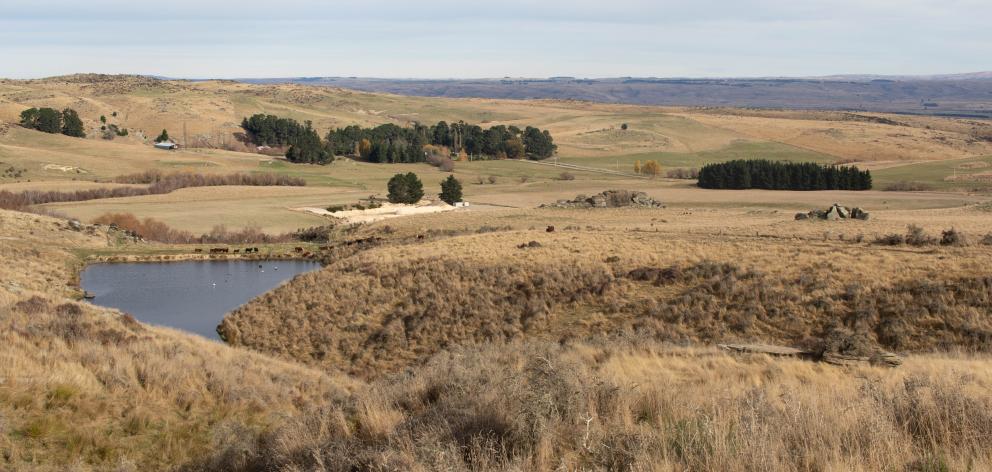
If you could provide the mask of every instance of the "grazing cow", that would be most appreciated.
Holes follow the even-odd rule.
[[[424,239],[426,237],[422,234],[418,235],[417,234],[417,239],[420,240]]]
[[[294,251],[298,253],[301,253],[305,250],[301,247],[296,247],[295,246]]]
[[[201,248],[197,248],[193,250],[195,251],[193,252],[198,253],[202,253],[202,249]]]
[[[555,231],[555,227],[553,225],[549,225],[546,230],[546,232],[550,233]]]
[[[232,251],[236,254],[240,253],[240,249],[234,249],[234,251]]]

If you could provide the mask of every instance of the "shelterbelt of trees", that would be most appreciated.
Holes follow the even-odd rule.
[[[705,165],[698,173],[698,187],[713,189],[756,189],[779,190],[868,190],[872,188],[872,178],[869,170],[860,171],[857,167],[824,165],[808,163],[777,162],[765,160],[735,160],[729,162]]]
[[[426,160],[425,145],[446,147],[456,153],[463,153],[471,159],[490,159],[521,158],[542,159],[552,156],[557,148],[549,131],[529,126],[522,129],[515,126],[496,125],[487,129],[462,122],[449,124],[443,121],[431,126],[418,124],[405,128],[394,124],[384,124],[369,129],[354,125],[331,130],[322,141],[309,120],[302,125],[294,120],[270,115],[257,114],[243,120],[242,126],[249,140],[257,145],[276,146],[289,146],[285,157],[292,162],[323,164],[332,161],[335,155],[360,157],[370,162],[385,163],[399,163],[422,162]]]

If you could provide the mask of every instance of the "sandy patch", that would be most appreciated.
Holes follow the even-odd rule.
[[[69,166],[54,164],[47,164],[42,168],[45,170],[58,170],[64,172],[68,172],[87,173],[86,171],[78,167],[73,166]]]
[[[432,202],[428,200],[423,200],[415,205],[403,204],[383,203],[381,207],[372,209],[360,210],[350,210],[331,212],[321,208],[307,207],[293,208],[294,211],[301,211],[339,219],[348,224],[357,223],[370,223],[383,220],[405,216],[432,214],[456,210],[456,207],[443,202]]]

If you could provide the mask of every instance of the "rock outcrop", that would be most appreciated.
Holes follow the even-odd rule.
[[[794,216],[796,220],[807,220],[812,219],[831,220],[850,219],[869,220],[869,213],[858,207],[850,208],[834,203],[828,210],[814,210],[804,213],[798,213]]]
[[[571,200],[560,200],[554,203],[541,205],[542,208],[614,208],[629,207],[652,208],[664,208],[664,205],[650,197],[645,192],[624,190],[608,190],[592,196],[580,195]]]

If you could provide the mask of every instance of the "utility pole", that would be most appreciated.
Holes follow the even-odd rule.
[[[184,119],[183,124],[183,146],[184,148],[188,148],[188,139],[186,122]]]

